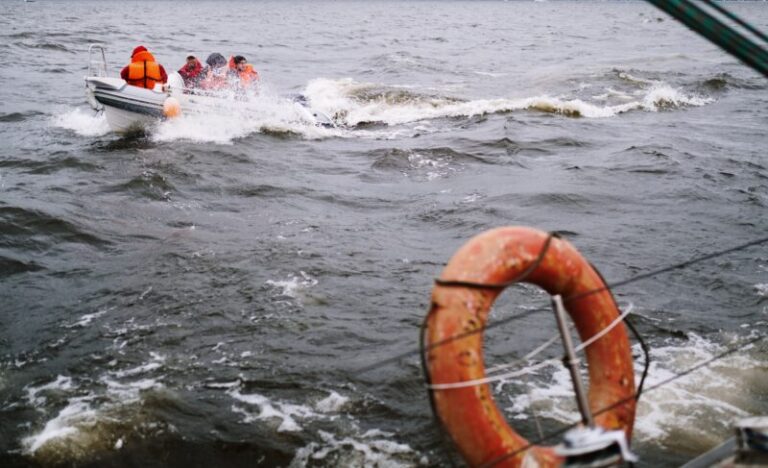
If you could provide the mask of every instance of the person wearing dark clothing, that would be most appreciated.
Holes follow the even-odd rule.
[[[227,87],[227,60],[220,53],[211,53],[206,60],[207,66],[202,70],[199,84],[201,88],[211,90],[219,90]]]
[[[195,56],[191,55],[186,58],[186,63],[178,72],[182,77],[186,88],[193,88],[197,86],[199,82],[203,77],[203,67],[199,60]]]
[[[163,66],[156,62],[154,56],[143,46],[138,46],[132,51],[131,63],[121,70],[121,78],[131,85],[150,89],[154,89],[155,85],[159,83],[165,84],[168,78]]]

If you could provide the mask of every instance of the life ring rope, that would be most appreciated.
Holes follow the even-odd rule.
[[[560,358],[551,358],[546,360],[535,363],[526,368],[498,375],[491,376],[480,379],[451,383],[437,384],[427,384],[426,387],[433,390],[440,390],[469,387],[506,380],[514,377],[518,377],[529,374],[533,371],[554,363],[560,362]],[[486,375],[506,369],[516,367],[522,364],[536,356],[553,344],[561,337],[557,334],[524,356],[510,363],[504,364],[486,369]],[[604,336],[620,323],[632,312],[635,306],[631,303],[623,313],[607,326],[587,340],[574,348],[574,352],[578,353],[582,351]]]
[[[560,234],[556,232],[549,232],[547,237],[541,249],[537,258],[523,271],[516,277],[511,280],[501,283],[480,283],[467,281],[453,280],[445,280],[438,278],[434,279],[435,284],[444,287],[465,287],[479,289],[487,289],[502,290],[513,285],[524,281],[532,273],[537,269],[547,254],[553,238],[560,239]]]

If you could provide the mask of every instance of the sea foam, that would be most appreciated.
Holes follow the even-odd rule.
[[[710,103],[712,99],[691,95],[664,83],[650,82],[649,87],[638,97],[627,97],[623,103],[615,105],[606,105],[589,102],[580,99],[561,96],[538,95],[529,97],[464,100],[423,94],[380,91],[381,85],[359,82],[349,78],[340,80],[322,79],[311,80],[304,92],[314,107],[336,118],[338,122],[348,127],[353,127],[366,123],[379,123],[389,125],[398,125],[432,119],[454,117],[469,117],[488,114],[528,110],[559,114],[570,117],[607,118],[634,110],[657,111],[661,109],[704,105]]]
[[[732,421],[749,414],[753,404],[752,388],[759,388],[759,381],[768,377],[760,361],[751,356],[748,349],[726,357],[681,378],[665,383],[670,378],[716,356],[733,344],[723,345],[692,333],[685,342],[672,341],[651,346],[651,365],[645,385],[647,389],[663,383],[660,387],[642,395],[635,419],[635,437],[642,442],[658,446],[680,444],[679,437],[690,437],[689,444],[713,444],[729,433]],[[519,383],[513,394],[507,394],[507,383],[496,384],[499,401],[510,419],[529,419],[535,410],[537,416],[565,423],[572,423],[580,419],[575,403],[572,384],[569,373],[558,361],[534,371],[535,377]],[[636,377],[642,373],[642,358],[635,362]],[[728,341],[739,342],[749,338],[724,337]],[[634,355],[643,356],[637,345],[633,351]]]
[[[111,131],[104,115],[88,109],[75,108],[54,116],[51,122],[53,126],[73,131],[78,135],[90,137],[102,136]]]

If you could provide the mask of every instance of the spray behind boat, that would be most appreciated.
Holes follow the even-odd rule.
[[[248,97],[234,96],[230,93],[215,93],[185,88],[183,78],[176,72],[170,73],[166,84],[157,84],[153,90],[129,85],[120,78],[108,76],[105,47],[93,43],[89,48],[89,63],[88,74],[85,78],[86,88],[86,98],[90,106],[98,112],[103,112],[111,129],[118,133],[126,133],[153,125],[161,120],[177,117],[186,113],[202,114],[214,114],[224,106],[237,110],[248,106]],[[305,96],[289,97],[287,104],[294,104],[297,117],[309,125],[328,127],[336,127],[334,121],[322,112],[311,108]]]

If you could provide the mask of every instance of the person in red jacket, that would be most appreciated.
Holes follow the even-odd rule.
[[[202,75],[203,67],[199,60],[195,56],[191,55],[186,58],[186,64],[177,72],[182,76],[186,88],[193,88],[198,86],[199,82],[204,76]]]
[[[168,78],[166,72],[162,66],[156,62],[154,56],[143,46],[138,46],[133,51],[130,64],[124,67],[121,72],[121,78],[125,80],[128,84],[135,86],[153,89],[157,83],[165,84]]]

